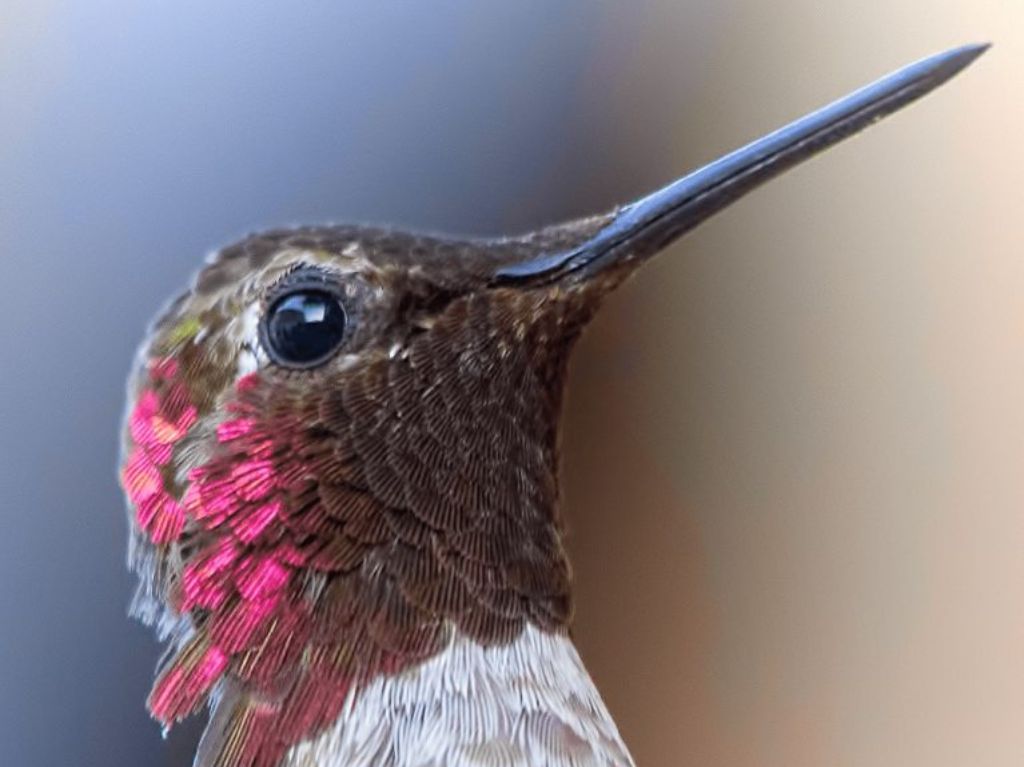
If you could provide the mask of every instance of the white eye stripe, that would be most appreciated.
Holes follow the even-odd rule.
[[[241,378],[252,373],[257,371],[260,367],[260,362],[259,355],[253,350],[247,347],[240,350],[238,357],[236,369],[236,378]]]
[[[236,368],[236,377],[240,378],[258,370],[263,362],[265,357],[260,347],[258,330],[260,314],[260,306],[258,302],[252,302],[228,324],[227,331],[228,337],[234,348],[238,349]]]

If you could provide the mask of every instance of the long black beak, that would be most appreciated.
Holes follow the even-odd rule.
[[[651,255],[758,186],[925,95],[964,69],[988,48],[988,43],[959,47],[913,63],[821,109],[755,141],[614,212],[612,220],[593,237],[574,248],[502,267],[495,274],[495,282],[544,284],[565,278],[585,279],[612,265],[623,265]]]

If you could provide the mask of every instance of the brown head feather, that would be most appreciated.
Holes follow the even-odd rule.
[[[558,516],[557,423],[569,350],[605,290],[596,283],[516,289],[491,284],[495,268],[580,242],[606,222],[599,218],[513,240],[456,242],[354,227],[306,228],[251,237],[222,251],[197,277],[192,289],[157,321],[133,375],[123,477],[134,513],[134,564],[141,580],[140,612],[152,619],[160,615],[177,648],[161,671],[149,703],[155,715],[168,723],[191,713],[212,695],[216,711],[204,742],[202,765],[275,765],[288,747],[333,723],[347,694],[381,674],[393,674],[439,652],[457,632],[486,645],[511,642],[529,624],[555,633],[566,630],[571,612],[570,576]],[[297,269],[313,270],[345,296],[346,338],[332,359],[311,370],[287,369],[269,360],[254,329],[277,288]]]

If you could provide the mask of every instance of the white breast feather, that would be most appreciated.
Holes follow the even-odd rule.
[[[487,649],[463,637],[456,637],[444,652],[421,665],[395,677],[381,678],[349,698],[336,724],[318,737],[291,747],[284,761],[285,767],[633,767],[633,761],[569,638],[528,627],[514,643]]]

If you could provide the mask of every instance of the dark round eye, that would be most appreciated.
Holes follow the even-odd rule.
[[[261,336],[266,350],[273,361],[284,366],[296,368],[310,368],[325,362],[334,352],[343,340],[346,324],[346,314],[337,296],[328,290],[316,288],[307,288],[296,290],[276,298],[270,306],[261,324]]]

